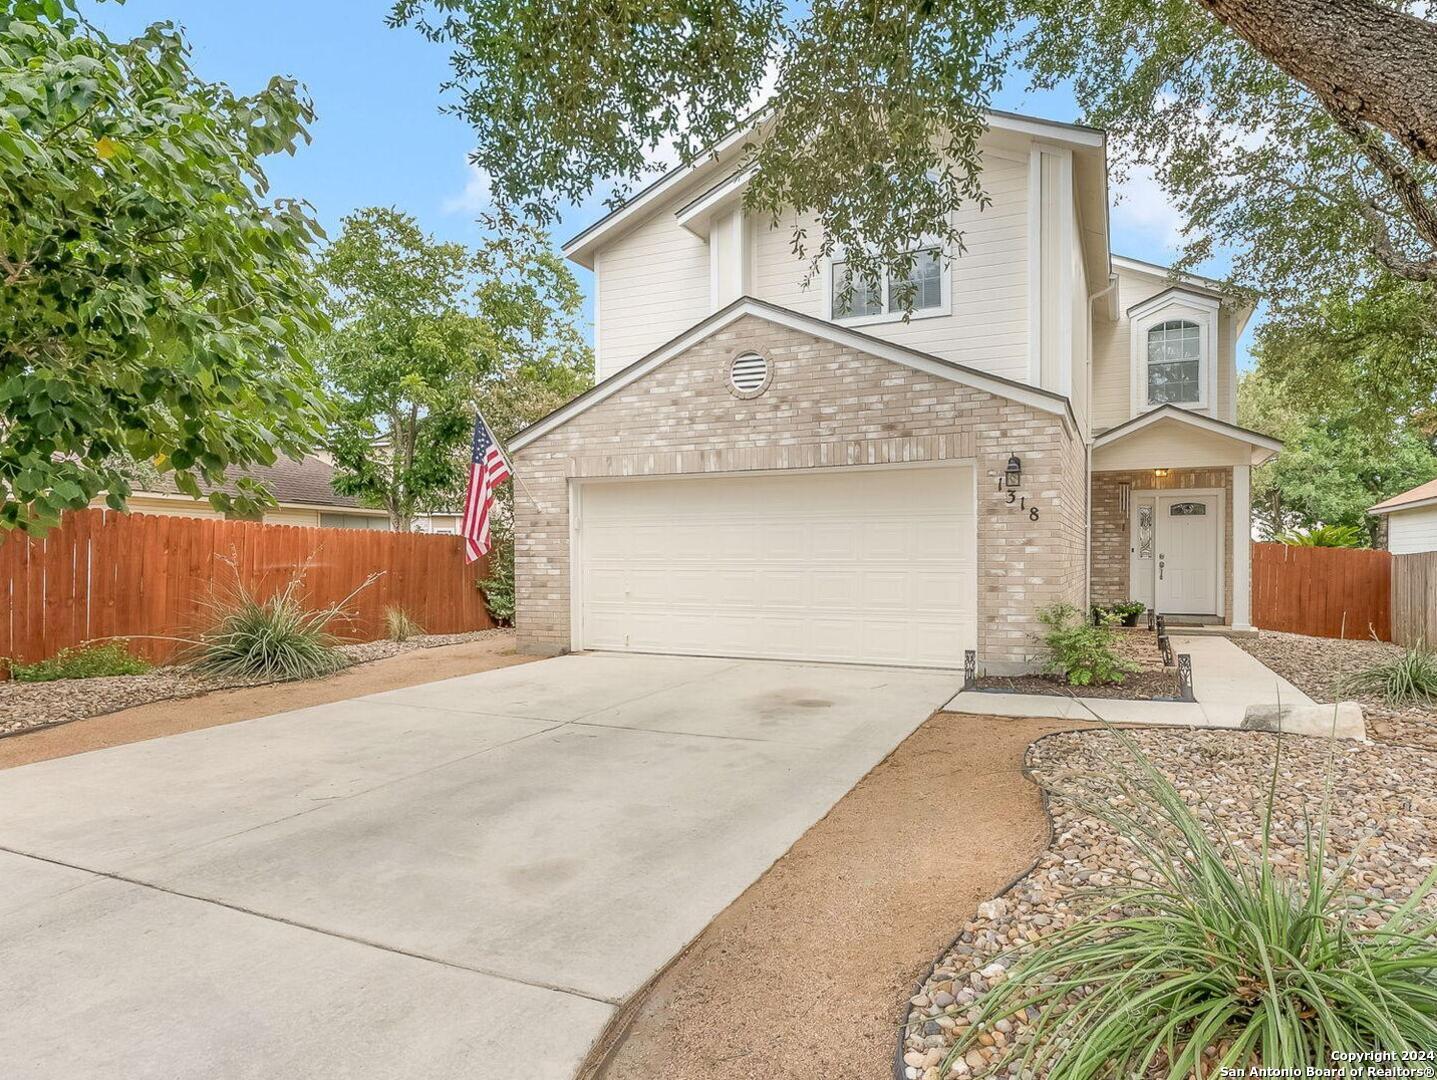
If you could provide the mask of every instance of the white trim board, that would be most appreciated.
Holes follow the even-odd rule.
[[[623,369],[564,406],[521,431],[508,442],[511,453],[517,453],[546,434],[628,386],[735,321],[751,315],[771,323],[844,346],[1061,417],[1070,437],[1080,437],[1068,398],[953,363],[922,352],[856,332],[851,329],[745,296],[700,322],[639,361]]]

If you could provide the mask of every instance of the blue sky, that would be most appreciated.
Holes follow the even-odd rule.
[[[267,159],[273,195],[304,198],[312,203],[323,226],[333,235],[345,213],[369,205],[393,206],[413,214],[427,230],[443,238],[473,242],[481,235],[474,219],[484,204],[485,189],[464,160],[471,143],[468,127],[459,119],[440,112],[440,84],[447,73],[447,53],[410,30],[386,28],[387,0],[132,0],[85,5],[91,18],[113,35],[130,34],[157,20],[176,21],[186,29],[197,71],[207,79],[224,81],[238,92],[253,92],[275,74],[289,75],[307,85],[318,114],[311,143],[294,156]],[[1175,251],[1180,220],[1149,177],[1135,177],[1122,191],[1112,219],[1114,249],[1119,253],[1163,264]],[[1029,96],[1016,86],[995,103],[1002,108],[1067,122],[1079,118],[1071,96],[1061,91]],[[555,240],[563,240],[592,222],[602,211],[597,199],[565,214]],[[1252,326],[1239,345],[1239,365],[1245,367]],[[591,282],[589,272],[574,268],[587,292]]]

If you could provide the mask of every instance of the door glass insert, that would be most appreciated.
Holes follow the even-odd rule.
[[[1169,511],[1170,516],[1206,516],[1207,506],[1202,502],[1179,502],[1171,504]]]
[[[1143,505],[1138,508],[1138,541],[1137,546],[1139,558],[1151,558],[1153,553],[1153,507],[1149,505]]]

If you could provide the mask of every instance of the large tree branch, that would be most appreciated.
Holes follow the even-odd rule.
[[[1330,111],[1358,119],[1389,133],[1418,157],[1437,162],[1437,25],[1373,0],[1195,0],[1281,69],[1310,89]]]

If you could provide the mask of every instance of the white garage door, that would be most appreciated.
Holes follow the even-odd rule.
[[[976,639],[976,552],[973,478],[970,466],[857,470],[740,477],[583,483],[577,494],[577,643],[592,649],[956,667]]]

